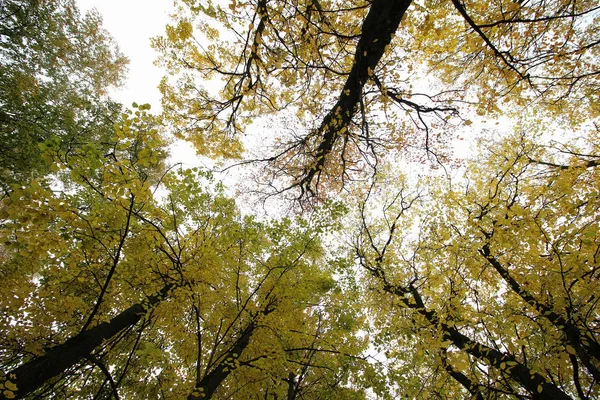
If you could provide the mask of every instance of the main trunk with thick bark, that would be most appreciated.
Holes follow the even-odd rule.
[[[390,43],[406,11],[413,0],[374,0],[367,15],[362,24],[361,35],[355,52],[353,65],[337,101],[324,118],[317,132],[319,139],[319,144],[315,156],[315,164],[307,167],[304,172],[304,176],[299,183],[303,191],[311,191],[310,185],[317,172],[323,167],[327,156],[331,151],[340,135],[343,127],[347,127],[355,114],[362,96],[364,86],[367,82],[384,54],[386,46]]]
[[[21,398],[41,387],[49,380],[59,375],[76,364],[83,359],[91,355],[94,350],[105,341],[110,339],[125,329],[135,325],[150,308],[160,302],[172,286],[165,286],[158,295],[150,297],[147,302],[133,305],[110,320],[73,336],[62,344],[52,348],[43,355],[29,361],[9,372],[3,377],[4,381],[9,381],[17,386],[17,390],[13,392],[14,397],[9,396],[0,390],[0,400],[12,398]]]

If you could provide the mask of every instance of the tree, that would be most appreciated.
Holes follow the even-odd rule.
[[[376,221],[364,205],[361,212],[362,226],[356,249],[361,265],[378,284],[378,292],[372,296],[381,304],[380,296],[390,296],[395,304],[383,308],[383,312],[395,312],[398,317],[390,319],[388,313],[378,321],[380,328],[391,339],[385,345],[398,370],[399,382],[408,393],[458,393],[467,391],[477,398],[498,398],[504,395],[537,398],[595,398],[600,390],[598,371],[600,364],[597,297],[598,213],[597,195],[598,165],[597,131],[591,131],[584,142],[543,146],[519,134],[501,143],[489,143],[488,157],[477,160],[470,165],[462,184],[429,183],[429,194],[409,194],[406,188],[385,205],[384,221]],[[423,380],[423,376],[438,376],[446,372],[454,379]],[[419,379],[406,369],[407,364],[420,366]],[[424,198],[443,200],[425,205]]]
[[[321,198],[354,180],[363,181],[386,159],[394,159],[411,148],[421,148],[437,162],[445,162],[448,142],[454,138],[453,129],[470,123],[471,112],[493,117],[498,111],[520,113],[523,105],[533,104],[539,110],[568,118],[574,124],[597,116],[598,58],[598,7],[595,1],[574,2],[569,0],[543,1],[414,1],[406,0],[269,2],[264,0],[231,1],[227,9],[209,2],[180,1],[178,14],[164,37],[155,38],[154,45],[162,53],[161,62],[177,79],[164,79],[161,86],[166,114],[181,136],[195,143],[199,153],[239,157],[243,141],[239,134],[246,131],[252,121],[267,114],[285,115],[291,128],[279,130],[271,153],[258,159],[266,164],[263,182],[270,194],[296,189],[295,199]],[[222,84],[218,94],[203,87],[204,83],[219,78]]]
[[[589,399],[600,397],[600,355],[598,299],[598,165],[598,53],[600,8],[592,1],[367,0],[359,1],[230,1],[228,9],[212,3],[182,0],[165,37],[153,39],[163,64],[176,76],[162,80],[164,114],[156,117],[145,104],[123,112],[103,96],[102,88],[118,82],[123,63],[93,14],[80,18],[71,2],[10,2],[1,9],[8,28],[0,44],[7,86],[0,104],[7,148],[16,154],[16,142],[35,136],[31,160],[7,158],[6,182],[30,182],[11,186],[0,204],[0,311],[4,324],[0,326],[0,398],[48,397],[83,398],[364,399],[368,398]],[[260,162],[264,195],[288,194],[311,212],[271,220],[243,212],[208,170],[166,165],[165,120],[179,137],[193,141],[201,155],[233,158],[245,156],[242,135],[264,116],[286,122],[267,144],[271,152],[239,163]],[[513,117],[525,112],[508,138],[489,131],[474,159],[449,173],[452,136],[478,118]],[[406,154],[424,163],[428,158],[445,168],[442,177],[429,170],[417,178],[400,173]],[[221,77],[222,89],[217,93],[199,82],[213,83]],[[51,187],[43,177],[50,171],[61,180]],[[92,41],[91,59],[78,51]],[[329,199],[344,189],[343,203]],[[98,68],[85,69],[93,59]]]
[[[115,335],[125,327],[136,322],[148,305],[140,302],[148,297],[151,305],[159,300],[156,294],[167,289],[141,282],[135,278],[140,270],[124,259],[123,255],[131,245],[153,242],[152,237],[142,236],[143,228],[134,217],[151,198],[152,173],[160,172],[165,155],[164,141],[154,128],[156,120],[145,112],[146,106],[142,106],[131,119],[125,114],[112,139],[112,153],[104,155],[102,151],[107,143],[89,144],[75,152],[54,147],[46,148],[47,152],[57,157],[55,167],[67,170],[71,179],[68,191],[57,194],[35,179],[30,186],[15,189],[4,202],[2,232],[5,257],[2,270],[6,283],[3,287],[3,320],[12,322],[3,328],[3,368],[21,364],[24,358],[38,357],[34,362],[22,365],[12,372],[18,384],[26,393],[37,388],[47,379],[61,373],[86,356],[99,344]],[[132,301],[120,288],[125,282],[137,286],[139,291]],[[137,303],[115,317],[113,309],[121,302]],[[67,342],[50,352],[45,350],[63,342]],[[56,357],[66,364],[56,363]],[[27,372],[29,367],[39,372]],[[39,374],[40,369],[50,375]],[[68,341],[69,336],[79,338]],[[18,371],[24,371],[24,379]]]
[[[0,183],[5,192],[11,190],[10,185],[48,174],[49,165],[42,156],[39,146],[48,141],[54,141],[64,147],[74,147],[93,140],[100,141],[111,135],[121,107],[107,97],[107,91],[123,82],[127,60],[119,51],[109,34],[102,28],[100,15],[95,10],[81,16],[73,0],[50,1],[46,0],[6,0],[0,7]]]
[[[104,153],[108,143],[92,143],[74,150],[51,146],[47,148],[69,189],[56,192],[35,181],[30,186],[14,190],[3,204],[2,227],[3,258],[2,319],[10,322],[2,327],[1,353],[3,373],[1,399],[33,396],[167,397],[192,399],[228,393],[251,397],[254,390],[277,394],[294,384],[294,391],[360,391],[358,386],[346,387],[365,361],[358,356],[368,343],[355,335],[361,324],[347,322],[357,313],[345,309],[348,301],[332,279],[333,268],[327,265],[318,235],[329,230],[344,208],[333,204],[309,220],[291,219],[262,223],[239,214],[233,201],[225,196],[223,186],[214,183],[209,173],[196,170],[169,170],[164,167],[164,140],[156,128],[158,122],[145,104],[123,115],[111,139],[110,153]],[[328,362],[346,370],[332,370],[333,376],[309,373],[312,369],[327,368]],[[302,354],[313,352],[307,361]],[[154,195],[159,187],[164,194]]]

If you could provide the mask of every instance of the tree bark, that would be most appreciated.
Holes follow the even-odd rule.
[[[287,396],[287,400],[296,400],[296,384],[295,380],[296,376],[294,373],[290,372],[288,375],[288,379],[286,380],[288,384]]]
[[[3,377],[3,381],[9,381],[17,386],[17,390],[13,392],[15,398],[19,399],[36,390],[49,380],[59,375],[76,364],[83,359],[89,357],[95,349],[105,341],[110,339],[125,329],[135,325],[149,309],[160,302],[173,285],[167,285],[155,296],[150,297],[147,302],[135,304],[117,315],[108,322],[104,322],[88,330],[82,332],[72,337],[62,344],[52,348],[43,355],[29,361],[9,372]],[[4,392],[0,391],[0,400],[10,399]]]
[[[458,348],[500,370],[509,377],[520,384],[523,388],[530,392],[533,399],[540,400],[573,400],[556,385],[546,381],[542,375],[532,371],[513,357],[476,341],[459,332],[456,328],[440,321],[435,311],[427,310],[417,289],[413,286],[397,288],[385,281],[384,290],[399,297],[406,307],[413,309],[423,316],[433,326],[440,328],[442,332],[442,339],[450,342]],[[406,295],[412,295],[412,302]]]
[[[474,382],[467,376],[458,370],[448,363],[446,353],[446,349],[441,350],[440,356],[442,363],[442,365],[446,371],[450,376],[464,387],[471,395],[473,400],[484,400],[485,398],[480,390],[479,385]]]
[[[389,44],[412,0],[374,0],[367,15],[362,24],[361,35],[355,52],[353,65],[337,101],[325,117],[317,131],[320,142],[314,157],[315,163],[307,168],[304,172],[304,176],[299,183],[302,192],[312,192],[310,185],[317,172],[321,170],[326,161],[326,157],[330,153],[341,134],[342,128],[348,126],[357,109],[362,96],[363,88],[369,79],[383,55],[386,47]]]
[[[219,364],[209,373],[198,382],[192,393],[188,396],[188,400],[205,400],[210,399],[222,383],[233,370],[234,368],[232,364],[241,354],[244,349],[248,346],[251,337],[257,326],[255,321],[252,321],[242,332],[240,336],[224,356]]]

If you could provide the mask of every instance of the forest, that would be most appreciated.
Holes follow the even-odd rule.
[[[1,0],[0,11],[0,399],[249,399],[291,400],[346,399],[600,399],[600,4],[593,0],[176,0],[162,35],[148,39],[163,73],[160,104],[119,104],[110,93],[126,83],[128,61],[96,10],[81,12],[75,0]],[[201,163],[177,159],[172,143],[191,142]]]

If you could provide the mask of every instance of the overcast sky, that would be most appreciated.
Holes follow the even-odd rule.
[[[125,87],[112,93],[112,97],[129,107],[132,102],[143,103],[150,103],[154,109],[158,109],[160,102],[160,94],[156,88],[164,73],[153,64],[156,54],[150,46],[150,38],[163,33],[165,25],[169,20],[169,16],[174,10],[172,1],[116,0],[77,0],[82,13],[94,8],[98,10],[103,18],[103,25],[117,41],[122,51],[130,60],[128,79]]]
[[[150,38],[163,34],[165,30],[165,26],[169,21],[169,14],[174,12],[173,2],[169,0],[154,1],[134,0],[77,0],[79,6],[82,13],[95,8],[103,16],[103,26],[117,41],[121,50],[130,59],[129,70],[125,86],[111,93],[112,98],[129,108],[134,101],[140,104],[147,103],[152,104],[152,110],[156,111],[160,110],[160,94],[157,87],[165,72],[153,64],[158,54],[150,46]],[[170,146],[170,164],[181,162],[187,167],[204,165],[195,155],[195,151],[189,142],[177,141]]]

